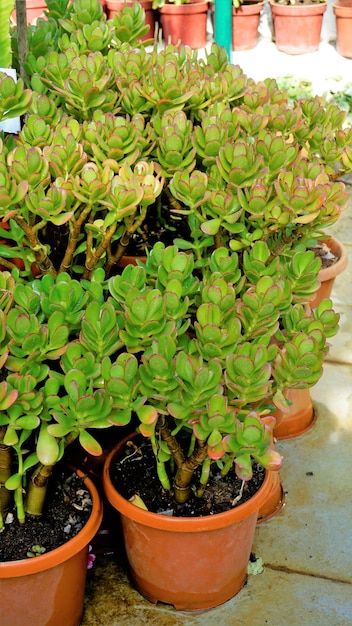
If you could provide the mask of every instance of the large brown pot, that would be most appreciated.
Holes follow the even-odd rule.
[[[116,491],[110,476],[110,468],[115,456],[122,454],[125,444],[132,437],[126,437],[111,451],[104,464],[103,485],[107,499],[120,514],[126,551],[132,578],[137,589],[143,596],[155,603],[159,601],[174,605],[177,610],[197,610],[210,608],[219,605],[235,595],[246,581],[247,569],[259,510],[271,489],[271,472],[267,472],[264,482],[254,497],[241,505],[229,511],[211,516],[189,518],[171,517],[146,511],[128,502]]]
[[[338,275],[344,271],[348,263],[348,257],[346,248],[339,240],[334,237],[331,237],[325,242],[330,249],[332,253],[338,257],[338,261],[329,267],[320,270],[318,276],[320,282],[320,286],[313,300],[309,304],[311,308],[316,308],[322,299],[330,297],[335,279]]]
[[[177,5],[175,4],[166,4],[158,9],[159,12],[164,42],[176,45],[180,43],[189,46],[194,49],[204,48],[206,44],[206,30],[207,22],[208,2],[204,0],[193,0],[188,4]]]
[[[0,563],[0,606],[4,616],[3,626],[79,626],[82,617],[88,557],[89,544],[99,528],[102,518],[102,506],[100,497],[94,485],[90,479],[86,479],[85,484],[91,494],[93,505],[92,513],[88,521],[79,533],[65,544],[54,550],[40,556],[23,560]]]
[[[318,50],[320,42],[323,15],[327,7],[326,2],[308,5],[285,5],[277,4],[270,0],[270,5],[271,9],[274,32],[276,46],[279,50],[288,54],[305,54]]]
[[[348,58],[352,58],[352,0],[338,0],[338,2],[333,5],[333,10],[336,17],[336,48],[339,54]]]
[[[145,24],[150,26],[149,31],[145,35],[141,37],[141,40],[146,40],[154,38],[155,30],[155,13],[152,7],[152,0],[139,0],[139,4],[141,5],[144,10],[145,14]],[[112,19],[114,15],[118,13],[123,9],[124,5],[130,6],[134,5],[132,0],[105,0],[105,9],[108,19]]]
[[[252,49],[256,46],[258,37],[258,29],[262,10],[264,6],[264,1],[260,2],[255,2],[248,4],[241,4],[239,8],[232,7],[232,50],[237,51]]]

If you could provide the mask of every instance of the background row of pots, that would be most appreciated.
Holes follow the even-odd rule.
[[[308,5],[283,5],[270,2],[275,42],[280,51],[290,54],[302,54],[316,51],[319,46],[324,15],[328,4],[324,2]],[[213,3],[209,3],[205,0],[193,0],[186,4],[166,4],[158,10],[159,18],[153,9],[151,0],[140,0],[146,14],[146,22],[151,28],[145,39],[154,38],[156,21],[160,20],[164,40],[176,45],[179,41],[194,48],[202,48],[206,46],[208,9],[213,10]],[[238,51],[254,48],[257,42],[260,18],[265,1],[247,0],[237,9],[233,7],[232,42],[232,49]],[[339,0],[332,5],[336,20],[336,46],[338,53],[347,58],[352,58],[352,0]],[[44,12],[46,6],[45,0],[27,0],[27,18],[30,23]],[[100,0],[110,18],[124,6],[122,0]]]

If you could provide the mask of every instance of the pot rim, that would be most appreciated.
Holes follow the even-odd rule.
[[[322,15],[326,11],[327,7],[327,1],[306,5],[283,5],[279,4],[273,0],[269,0],[269,4],[271,8],[275,15],[286,16],[286,15],[290,16],[295,15],[295,17],[305,16]]]
[[[163,530],[171,530],[174,532],[199,532],[213,530],[226,527],[232,524],[236,524],[253,514],[258,514],[260,507],[269,495],[271,488],[271,471],[267,470],[263,483],[254,496],[242,504],[230,510],[210,516],[184,517],[172,517],[144,510],[127,501],[116,489],[113,484],[110,475],[110,471],[111,464],[121,448],[125,443],[138,433],[134,433],[124,438],[111,450],[104,463],[102,479],[104,491],[107,498],[110,503],[121,515],[129,518],[143,525]]]
[[[338,0],[332,4],[332,6],[333,8],[344,9],[349,11],[351,9],[352,11],[352,0]]]
[[[57,548],[34,558],[23,559],[14,561],[0,562],[0,578],[14,578],[37,573],[54,567],[66,561],[88,546],[90,541],[96,533],[102,521],[103,511],[102,502],[97,489],[92,481],[89,477],[85,477],[84,484],[89,491],[92,499],[92,510],[89,518],[83,527],[77,534],[68,541]],[[86,475],[79,470],[75,470],[81,478]]]
[[[333,236],[326,236],[326,238],[321,238],[331,250],[335,254],[339,257],[337,262],[329,267],[321,269],[318,274],[318,280],[321,282],[326,281],[337,276],[345,270],[348,264],[348,257],[346,248],[340,240]]]
[[[185,4],[166,4],[158,8],[158,12],[161,14],[192,14],[203,13],[208,10],[208,0],[194,0],[190,2]]]

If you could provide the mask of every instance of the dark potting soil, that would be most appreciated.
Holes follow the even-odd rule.
[[[275,0],[275,4],[282,5],[290,6],[291,4],[299,6],[306,5],[320,4],[322,0],[296,0],[293,4],[292,2],[291,0]]]
[[[245,483],[241,499],[235,500],[240,493],[242,482],[236,475],[232,468],[226,477],[221,477],[216,467],[212,469],[208,483],[203,498],[197,498],[194,494],[187,503],[180,505],[175,503],[171,494],[162,488],[156,473],[156,467],[154,455],[149,441],[142,438],[134,439],[132,445],[129,441],[121,458],[115,458],[111,470],[111,479],[118,492],[127,500],[137,495],[141,498],[149,511],[179,517],[190,517],[211,515],[227,511],[243,503],[250,498],[257,492],[265,477],[265,471],[261,466],[254,464],[253,471],[253,478]]]
[[[45,549],[45,553],[59,547],[78,534],[89,518],[92,508],[92,502],[91,497],[83,482],[84,479],[71,472],[63,471],[54,476],[51,487],[45,511],[40,518],[28,514],[24,525],[20,526],[13,511],[7,515],[4,528],[0,533],[0,562],[27,559],[29,553],[33,553],[33,559]]]

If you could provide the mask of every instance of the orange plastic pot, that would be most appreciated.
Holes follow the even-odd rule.
[[[93,507],[91,515],[88,521],[79,533],[65,544],[52,551],[37,557],[24,560],[0,563],[0,605],[4,613],[4,626],[63,626],[79,626],[82,617],[88,556],[89,544],[99,527],[102,519],[102,505],[98,492],[91,480],[86,478],[84,482],[92,497]]]
[[[158,9],[163,35],[164,42],[175,45],[180,44],[187,45],[194,49],[204,48],[206,44],[206,30],[207,22],[208,2],[203,0],[194,0],[187,4],[175,5],[177,4],[166,4]]]
[[[276,424],[274,428],[274,437],[277,439],[285,439],[294,437],[302,434],[311,428],[314,424],[316,420],[316,416],[313,405],[309,389],[289,389],[284,392],[285,397],[292,403],[287,412],[276,410],[273,414],[276,420]]]
[[[259,509],[257,523],[258,524],[268,521],[278,514],[285,505],[285,493],[281,481],[280,476],[278,472],[269,472],[269,483],[270,489],[268,492],[267,497]]]
[[[141,260],[144,264],[146,262],[147,258],[146,256],[141,256],[125,255],[121,257],[121,258],[118,262],[118,267],[123,268],[124,268],[128,265],[137,265],[137,260]]]
[[[331,294],[335,278],[346,269],[348,262],[348,257],[346,248],[339,240],[334,237],[331,237],[325,242],[333,254],[338,257],[338,261],[330,267],[321,269],[318,275],[318,278],[320,282],[320,286],[313,300],[309,303],[311,308],[316,308],[323,298],[329,298]]]
[[[278,50],[290,54],[304,54],[316,51],[319,47],[322,27],[323,15],[327,7],[327,3],[321,3],[309,5],[283,5],[270,1],[271,12],[276,46]]]
[[[352,0],[338,0],[338,2],[332,5],[336,20],[336,48],[339,54],[348,58],[352,58]]]
[[[45,0],[26,0],[26,10],[27,24],[34,24],[39,17],[45,17],[43,12],[47,10],[47,5]],[[12,14],[12,18],[16,23],[16,11],[14,10]]]
[[[232,510],[212,516],[189,518],[177,518],[145,511],[125,500],[115,489],[110,476],[110,468],[115,457],[122,453],[123,447],[131,436],[121,441],[110,453],[104,464],[103,485],[108,501],[120,514],[127,557],[132,578],[137,589],[141,594],[153,603],[160,602],[174,605],[178,610],[199,610],[214,607],[233,597],[242,587],[246,580],[247,568],[255,532],[258,512],[270,492],[271,472],[267,472],[264,482],[254,497]]]
[[[258,37],[258,29],[262,10],[264,6],[264,1],[247,4],[241,4],[239,8],[232,7],[232,50],[237,51],[252,49],[256,46]]]

